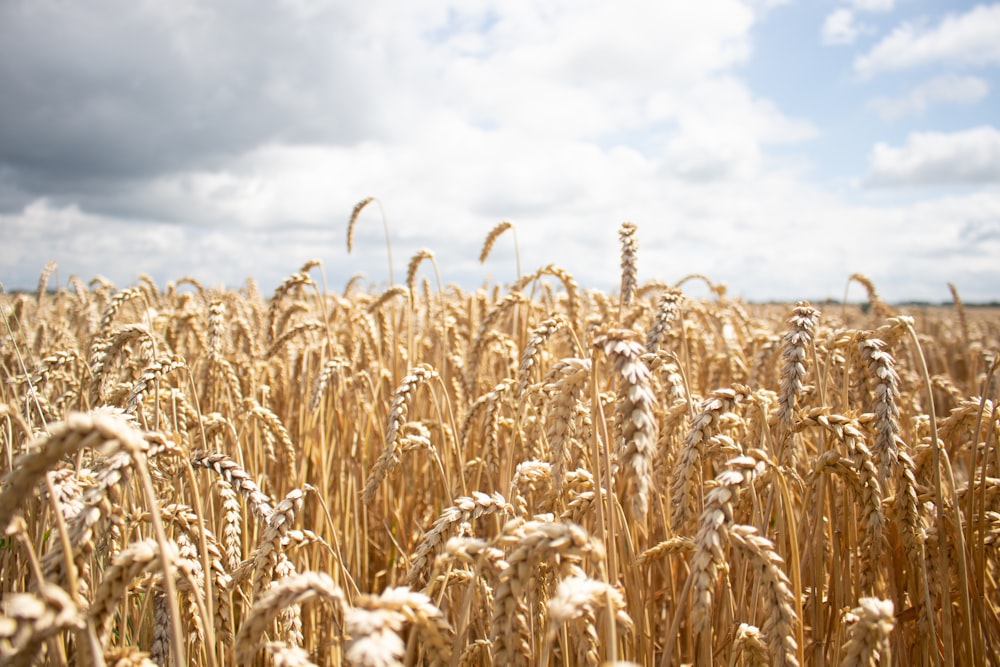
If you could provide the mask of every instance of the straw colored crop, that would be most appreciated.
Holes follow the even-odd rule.
[[[731,298],[726,287],[699,274],[639,280],[637,225],[620,226],[621,287],[610,293],[582,287],[568,270],[550,264],[471,291],[440,283],[435,254],[424,248],[411,257],[404,283],[368,287],[356,276],[340,291],[327,291],[320,261],[309,260],[265,297],[252,280],[239,289],[210,289],[189,276],[161,286],[146,274],[121,289],[102,278],[54,285],[55,264],[43,267],[35,294],[0,294],[0,663],[15,665],[441,665],[522,664],[756,665],[999,664],[1000,424],[995,376],[1000,364],[1000,319],[996,310],[963,303],[954,284],[948,306],[905,307],[884,303],[871,279],[855,273],[867,303],[762,305]],[[479,261],[520,263],[514,224],[504,220],[487,233]],[[355,206],[348,227],[348,250],[354,249],[355,229],[382,205],[371,197]],[[709,285],[708,300],[684,292],[691,279]],[[369,253],[374,235],[362,225],[356,249]],[[490,251],[506,231],[515,251]]]

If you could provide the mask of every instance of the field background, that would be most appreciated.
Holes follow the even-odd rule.
[[[748,304],[700,275],[673,284],[636,282],[635,229],[622,227],[622,286],[612,294],[582,288],[559,266],[531,269],[515,283],[472,290],[439,284],[433,252],[413,256],[404,283],[377,291],[356,280],[336,291],[325,284],[321,262],[309,262],[268,295],[250,280],[239,289],[211,289],[188,277],[161,286],[142,276],[130,287],[73,279],[51,291],[49,265],[36,293],[0,295],[6,328],[0,341],[0,527],[0,660],[6,664],[368,664],[593,664],[625,660],[641,664],[979,664],[1000,662],[996,542],[1000,524],[1000,457],[994,380],[1000,346],[999,309],[954,306],[893,308],[864,276],[850,277],[865,294],[865,304]],[[685,296],[696,284],[713,298]]]

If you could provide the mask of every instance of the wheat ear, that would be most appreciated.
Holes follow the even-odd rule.
[[[847,619],[851,624],[848,633],[848,640],[843,648],[844,654],[840,663],[841,667],[867,667],[879,664],[886,665],[892,664],[889,637],[895,625],[894,605],[892,601],[869,597],[859,599],[859,605],[850,612]]]
[[[684,525],[696,510],[698,494],[701,488],[694,478],[701,473],[705,446],[717,430],[724,415],[734,410],[737,404],[747,401],[751,396],[750,389],[742,385],[735,385],[731,388],[725,388],[714,391],[700,404],[698,414],[694,417],[675,465],[676,470],[671,489],[672,509],[672,525],[675,532],[680,532]]]
[[[399,462],[401,431],[405,423],[409,408],[417,389],[440,375],[429,364],[420,364],[411,370],[394,392],[386,432],[386,447],[373,466],[362,493],[362,499],[365,504],[370,503],[380,485]]]
[[[554,489],[557,496],[561,495],[564,481],[564,471],[568,457],[567,446],[576,433],[575,413],[576,407],[582,396],[586,383],[590,377],[591,363],[589,359],[567,358],[556,363],[546,376],[545,383],[546,391],[552,394],[552,400],[545,418],[546,428],[546,438],[551,449],[552,472]]]
[[[619,238],[621,245],[621,270],[622,268],[620,303],[622,310],[628,308],[634,300],[638,285],[637,274],[637,260],[638,242],[636,236],[637,226],[632,222],[623,222],[620,227]],[[620,318],[623,313],[619,313]]]
[[[310,659],[309,652],[297,646],[290,646],[286,642],[276,641],[269,641],[262,644],[274,667],[317,667]]]
[[[764,636],[758,627],[741,622],[736,631],[735,643],[737,648],[744,658],[746,664],[752,667],[770,667],[771,662]]]
[[[658,352],[671,327],[680,315],[680,307],[684,299],[682,290],[668,286],[660,297],[653,323],[648,332],[646,342],[647,351],[654,353]]]
[[[449,664],[451,657],[451,640],[452,630],[440,609],[425,594],[413,591],[404,586],[388,588],[378,596],[364,596],[359,599],[352,610],[348,610],[347,615],[365,609],[375,612],[382,611],[400,615],[404,620],[416,628],[420,643],[424,647],[428,661],[432,664]],[[350,625],[353,619],[345,617],[345,625]]]
[[[789,465],[797,459],[797,453],[794,448],[794,424],[796,401],[805,388],[804,381],[806,373],[806,358],[814,337],[814,332],[819,315],[819,311],[813,308],[805,301],[801,301],[796,304],[788,321],[789,328],[782,340],[782,362],[777,417],[779,428],[776,456],[781,464]]]
[[[542,322],[530,332],[528,340],[522,352],[520,365],[518,373],[517,398],[522,398],[530,381],[533,369],[539,364],[543,346],[547,340],[557,332],[568,327],[569,323],[565,316],[556,314]]]
[[[38,652],[45,641],[56,634],[68,630],[82,631],[85,627],[84,615],[66,591],[55,585],[42,583],[37,594],[30,593],[6,592],[0,606],[0,662],[6,665],[34,665]]]
[[[854,273],[849,277],[848,286],[852,280],[857,282],[864,287],[869,303],[874,314],[878,318],[885,319],[895,317],[895,312],[881,298],[877,291],[876,287],[872,280],[864,274],[858,273]]]
[[[102,643],[106,641],[110,627],[111,613],[121,600],[132,581],[140,574],[148,570],[157,568],[161,561],[161,551],[158,543],[151,539],[144,539],[133,543],[114,557],[110,566],[105,572],[100,584],[95,592],[94,599],[88,610],[88,614],[100,632]],[[181,559],[175,542],[167,542],[167,550],[163,555],[169,561],[176,565]]]
[[[283,299],[295,289],[304,286],[316,287],[316,284],[308,274],[300,273],[293,273],[284,280],[276,289],[268,305],[266,330],[268,342],[273,342],[276,338],[278,334],[276,327],[278,323],[277,319]]]
[[[389,284],[395,284],[393,269],[391,246],[388,224],[382,205],[381,201],[374,197],[370,196],[360,200],[354,207],[349,222],[347,232],[347,250],[349,255],[352,251],[353,247],[354,234],[356,223],[361,212],[367,205],[374,201],[378,205],[382,218],[386,241],[388,259],[389,275]]]
[[[594,342],[612,362],[616,373],[620,376],[621,382],[616,408],[617,415],[616,426],[617,454],[628,473],[626,485],[620,496],[624,502],[625,497],[631,497],[631,513],[640,532],[645,534],[651,494],[653,487],[653,459],[655,452],[657,436],[657,425],[655,413],[656,399],[652,389],[650,371],[641,358],[645,349],[630,330],[614,330],[596,337]]]
[[[599,562],[605,560],[603,547],[591,538],[581,526],[568,523],[556,523],[532,520],[526,522],[514,521],[507,526],[498,541],[500,545],[513,547],[506,566],[500,571],[494,606],[491,636],[494,646],[494,659],[497,664],[528,664],[534,656],[527,601],[529,583],[534,582],[534,573],[538,564],[551,558],[557,558],[560,573],[566,576],[578,575],[582,573],[581,563],[587,557]]]
[[[464,379],[464,387],[466,394],[471,397],[477,395],[477,380],[479,361],[489,335],[498,331],[496,327],[501,318],[516,305],[524,302],[528,299],[520,292],[512,292],[499,301],[483,318],[478,327],[466,357],[466,371]]]
[[[520,279],[521,273],[520,255],[517,238],[517,232],[515,224],[507,219],[499,223],[492,228],[485,239],[479,257],[480,264],[484,264],[492,250],[498,237],[508,230],[512,232],[515,252],[517,279]]]
[[[253,512],[264,525],[268,524],[273,513],[273,509],[270,497],[261,491],[259,487],[250,476],[239,464],[224,453],[197,450],[191,453],[190,463],[194,467],[201,467],[213,470],[231,484],[235,489],[241,493]]]
[[[499,514],[503,517],[513,515],[513,508],[497,491],[490,495],[480,492],[474,492],[471,497],[458,497],[453,505],[444,509],[429,531],[425,533],[411,559],[411,564],[407,577],[407,584],[411,586],[420,585],[439,548],[445,541],[452,529],[460,524],[472,521],[484,516]]]
[[[353,248],[354,235],[356,223],[363,209],[376,198],[369,196],[357,202],[352,211],[347,230],[347,251],[349,255],[352,252]]]
[[[747,487],[763,470],[763,462],[750,456],[739,456],[727,462],[727,469],[719,473],[715,479],[716,485],[705,495],[705,506],[701,516],[700,525],[695,541],[695,550],[691,560],[689,576],[693,597],[691,620],[694,631],[701,634],[709,624],[718,571],[726,565],[725,543],[734,520],[734,503],[741,489]]]
[[[869,380],[872,384],[873,408],[876,418],[874,425],[876,432],[874,444],[874,453],[878,462],[880,475],[887,479],[896,467],[899,453],[899,414],[898,401],[900,396],[899,377],[895,369],[895,361],[884,341],[873,336],[867,336],[858,341],[864,369]]]
[[[29,446],[29,452],[18,459],[13,470],[3,477],[4,490],[0,495],[0,527],[5,527],[9,521],[23,505],[23,499],[28,496],[44,474],[64,457],[85,448],[92,449],[100,448],[109,455],[122,443],[129,443],[137,447],[143,447],[141,435],[124,419],[107,412],[70,413],[64,421],[51,426],[48,434]]]
[[[409,262],[407,270],[406,284],[410,294],[411,304],[414,300],[414,296],[415,282],[418,269],[424,259],[434,261],[435,257],[433,252],[427,248],[422,248],[415,253]]]
[[[264,532],[259,545],[250,558],[253,562],[254,569],[252,582],[253,596],[255,600],[262,595],[269,585],[282,556],[282,539],[291,528],[293,522],[303,505],[305,492],[300,489],[293,489],[277,504]]]
[[[596,617],[597,611],[603,609],[612,614],[619,625],[626,632],[630,632],[633,625],[632,620],[625,610],[626,606],[625,599],[621,591],[605,582],[578,575],[574,575],[563,579],[556,588],[555,595],[547,602],[548,624],[544,649],[539,664],[549,664],[548,654],[561,628],[570,622],[579,619],[584,619],[581,643],[584,645],[582,663],[594,665],[600,664],[599,648],[600,640]]]
[[[767,612],[762,629],[765,636],[774,665],[793,667],[799,665],[798,650],[795,638],[795,627],[798,622],[795,606],[795,600],[789,579],[783,568],[784,562],[769,539],[760,535],[754,526],[736,525],[729,529],[730,542],[746,553],[751,564],[756,570],[764,589],[763,599]]]
[[[545,275],[555,276],[563,285],[567,293],[567,315],[574,333],[578,332],[580,300],[578,283],[572,275],[566,270],[553,264],[549,264],[538,269],[534,272],[523,277],[513,286],[512,292],[518,292],[522,290],[529,284]]]
[[[307,571],[286,577],[276,582],[256,600],[244,619],[234,642],[236,663],[241,664],[249,664],[274,620],[282,609],[291,605],[300,605],[315,598],[319,598],[329,603],[338,611],[343,611],[346,601],[342,591],[326,573]]]
[[[50,260],[44,266],[40,274],[36,290],[37,298],[37,302],[40,307],[43,303],[43,299],[48,289],[48,285],[51,275],[57,270],[57,262]]]

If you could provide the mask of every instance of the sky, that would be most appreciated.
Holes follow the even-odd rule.
[[[373,289],[390,284],[383,220],[388,221],[396,282],[402,282],[409,258],[425,247],[433,252],[443,281],[469,289],[516,279],[514,234],[503,234],[484,265],[477,260],[486,233],[503,219],[514,222],[523,273],[553,263],[569,271],[583,287],[617,290],[620,272],[618,229],[623,220],[638,225],[638,279],[673,283],[691,273],[704,274],[746,301],[843,298],[851,273],[865,273],[887,301],[948,301],[951,281],[966,302],[1000,300],[1000,3],[914,0],[504,0],[171,0],[0,0],[0,279],[6,291],[35,287],[47,261],[59,263],[51,287],[100,275],[125,288],[145,272],[161,284],[189,275],[210,286],[240,287],[250,276],[267,292],[310,259],[322,260],[328,288],[338,290],[359,272]],[[376,196],[357,221],[353,251],[347,252],[347,224],[355,203]],[[863,300],[861,287],[852,284],[849,299]]]

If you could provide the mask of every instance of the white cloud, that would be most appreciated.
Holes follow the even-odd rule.
[[[939,103],[956,104],[972,104],[981,100],[987,96],[990,90],[989,85],[984,79],[973,76],[961,76],[952,74],[933,78],[918,85],[900,97],[877,97],[870,102],[870,106],[886,120],[894,120],[906,115],[916,115],[922,113],[932,106]]]
[[[869,159],[869,174],[865,183],[871,186],[909,186],[996,183],[1000,182],[1000,131],[990,125],[952,133],[928,132],[910,134],[904,147],[896,148],[880,142],[874,146]]]
[[[864,55],[858,56],[854,61],[854,70],[863,76],[871,76],[881,72],[898,70],[938,63],[961,65],[984,65],[1000,63],[1000,4],[976,6],[964,14],[950,14],[934,27],[928,28],[906,21]]]
[[[204,252],[194,245],[184,259],[171,256],[172,249],[184,247],[185,229],[148,221],[141,225],[81,211],[77,205],[58,206],[43,198],[32,202],[19,211],[0,215],[0,226],[4,231],[4,242],[0,248],[0,264],[15,277],[38,272],[47,261],[54,260],[60,265],[60,278],[64,284],[72,272],[86,281],[97,275],[109,276],[112,280],[131,281],[141,272],[163,275],[168,266],[173,272],[179,258],[185,269],[203,270],[209,265],[208,261],[193,266],[185,262]],[[184,274],[172,273],[174,280]],[[220,253],[204,249],[218,257]]]
[[[895,0],[849,0],[849,4],[854,8],[860,11],[871,12],[889,12],[895,7]]]
[[[823,43],[829,45],[843,45],[852,44],[860,33],[861,28],[855,23],[854,13],[850,9],[838,8],[827,16],[822,26],[821,35]]]

